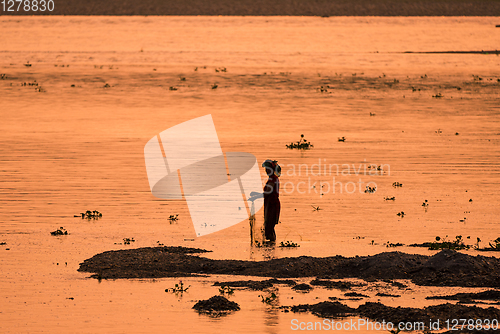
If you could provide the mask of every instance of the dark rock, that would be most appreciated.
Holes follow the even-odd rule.
[[[214,260],[188,254],[198,252],[206,252],[205,250],[177,247],[147,247],[138,249],[111,251],[98,254],[80,264],[78,271],[99,273],[101,278],[134,278],[185,277],[203,274],[222,274],[288,278],[309,276],[338,278],[361,278],[368,281],[402,279],[409,279],[416,284],[430,286],[500,287],[500,259],[495,257],[473,256],[450,250],[443,250],[432,256],[409,254],[398,252],[386,252],[371,256],[361,256],[350,258],[339,256],[320,258],[305,256],[260,261]],[[352,283],[315,279],[310,284],[332,288],[349,289]]]
[[[304,284],[298,284],[292,287],[293,290],[304,291],[309,291],[313,289],[310,285],[306,284],[302,283]]]
[[[377,293],[376,296],[385,297],[391,297],[395,298],[397,297],[401,297],[401,295],[396,295],[384,293]]]
[[[369,298],[369,296],[362,294],[354,292],[349,292],[344,294],[347,297],[354,297]]]
[[[211,299],[198,301],[192,308],[198,311],[198,312],[215,314],[223,312],[227,312],[241,310],[238,304],[234,302],[230,301],[226,298],[222,296],[214,296],[210,298]]]
[[[453,295],[439,296],[429,296],[425,299],[433,299],[454,300],[468,301],[477,300],[485,300],[500,301],[500,291],[496,290],[488,290],[483,292],[475,293],[458,293]]]
[[[288,309],[293,312],[306,312],[308,311],[320,317],[325,318],[329,318],[346,317],[352,315],[356,310],[349,307],[338,302],[330,302],[326,301],[315,304],[302,304],[290,307],[288,306],[280,307],[284,309]]]

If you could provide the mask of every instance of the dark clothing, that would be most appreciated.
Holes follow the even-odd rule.
[[[274,241],[276,240],[276,235],[274,229],[275,225],[279,222],[280,211],[279,190],[279,179],[275,174],[269,176],[268,180],[264,188],[264,217],[265,237],[267,240]]]

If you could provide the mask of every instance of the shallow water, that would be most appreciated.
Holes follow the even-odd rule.
[[[4,242],[0,264],[1,331],[6,332],[114,332],[158,332],[169,331],[212,332],[238,327],[243,332],[289,332],[291,315],[263,305],[257,293],[238,290],[233,298],[242,305],[242,312],[213,320],[189,310],[195,300],[207,298],[219,291],[210,285],[219,278],[183,279],[193,288],[180,299],[162,291],[176,283],[177,279],[97,281],[75,271],[82,260],[102,251],[163,244],[212,249],[211,258],[259,259],[292,256],[367,255],[389,250],[385,242],[410,244],[459,235],[471,246],[480,238],[482,247],[499,236],[498,179],[500,171],[499,56],[475,54],[407,54],[403,51],[496,50],[500,40],[495,18],[368,18],[244,17],[0,17],[0,73],[7,75],[0,83],[1,112],[0,135],[0,242]],[[288,240],[301,244],[299,249],[262,249],[250,247],[248,222],[196,239],[185,201],[158,200],[150,194],[143,156],[144,144],[158,133],[176,124],[211,113],[223,152],[242,151],[254,154],[260,162],[268,158],[277,159],[283,168],[281,199],[282,207],[281,224],[276,227],[278,242]],[[425,295],[440,289],[414,287],[406,298],[385,303],[389,305],[423,306]],[[298,140],[302,132],[315,148],[302,152],[286,149],[285,144]],[[317,294],[301,295],[301,303],[325,300],[333,293],[316,288]],[[103,213],[103,219],[88,221],[73,217],[83,211],[96,209]],[[280,288],[280,304],[295,304],[287,298],[298,294],[287,288]],[[53,237],[48,233],[62,226],[68,230],[69,236]],[[413,253],[434,254],[426,249],[402,247],[396,250]],[[370,173],[369,164],[384,165],[384,173]],[[377,192],[370,194],[362,192],[367,184],[376,184]],[[293,317],[313,322],[316,316],[300,314]],[[179,213],[179,221],[171,224],[166,217]],[[123,237],[137,240],[130,245],[121,245]],[[43,92],[34,91],[37,86],[21,86],[36,81]],[[404,185],[399,189],[391,185],[396,181]],[[256,222],[263,224],[261,211]],[[225,66],[228,72],[214,71]],[[404,210],[404,219],[395,215]],[[383,200],[395,195],[396,201]]]

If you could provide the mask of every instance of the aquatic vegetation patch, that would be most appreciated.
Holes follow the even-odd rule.
[[[227,72],[227,68],[223,67],[217,67],[219,68],[215,68],[215,72],[217,73],[222,72]]]
[[[63,228],[65,227],[61,227],[55,231],[49,233],[53,236],[68,235],[68,231]]]
[[[277,301],[277,295],[273,292],[271,292],[268,296],[260,295],[258,296],[261,297],[261,302],[266,304],[271,305],[275,304]]]
[[[226,285],[222,285],[219,289],[219,293],[222,295],[229,295],[227,296],[234,294],[234,289]]]
[[[134,238],[123,238],[123,243],[124,245],[128,245],[132,243],[130,242],[135,242]]]
[[[404,246],[404,244],[397,242],[399,243],[392,243],[388,241],[385,245],[387,246],[385,247],[399,247]]]
[[[376,189],[377,187],[366,186],[366,188],[364,192],[367,193],[372,193],[376,192]]]
[[[277,247],[287,248],[291,248],[300,247],[300,245],[291,241],[286,240],[288,241],[284,242],[280,242],[280,245]]]
[[[292,149],[307,150],[313,147],[314,147],[311,143],[304,138],[304,134],[301,134],[301,138],[299,141],[290,143],[291,144],[285,146],[289,149]]]
[[[168,289],[170,288],[165,289],[165,292],[180,293],[186,292],[189,288],[191,286],[185,287],[182,281],[179,281],[179,283],[176,283],[173,288]]]
[[[464,244],[463,240],[461,235],[457,235],[453,241],[447,241],[445,237],[442,239],[437,235],[434,242],[427,242],[420,244],[412,244],[408,246],[412,247],[426,247],[431,250],[440,250],[444,249],[457,250],[466,250],[471,248],[471,246]]]
[[[87,212],[81,213],[79,214],[81,215],[74,215],[74,217],[80,217],[83,219],[92,220],[90,219],[96,220],[100,218],[102,218],[102,213],[96,210],[91,211],[89,210],[85,211]]]
[[[479,251],[500,251],[500,236],[491,242],[489,242],[489,247],[483,248],[479,248],[479,242],[481,241],[478,237],[477,243],[477,247],[475,248]]]
[[[500,237],[496,239],[493,241],[493,245],[492,243],[489,243],[490,248],[498,250],[500,250]]]

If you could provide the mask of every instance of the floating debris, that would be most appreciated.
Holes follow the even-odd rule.
[[[401,183],[397,182],[393,182],[392,186],[395,187],[401,187],[404,185]]]
[[[402,219],[405,215],[406,214],[402,211],[396,214],[401,217]]]
[[[174,215],[170,215],[168,219],[170,222],[171,223],[176,222],[174,221],[178,221],[178,214]]]
[[[217,89],[218,87],[218,85],[217,84],[213,84],[212,87],[212,89]]]
[[[346,138],[344,137],[339,137],[338,140],[340,142],[345,142]]]
[[[395,196],[391,196],[393,197],[384,197],[384,200],[389,201],[390,200],[391,201],[395,201]]]
[[[170,86],[169,89],[171,91],[176,91],[179,89],[173,86]]]
[[[434,98],[441,98],[444,96],[440,93],[436,93],[438,94],[431,96]]]

